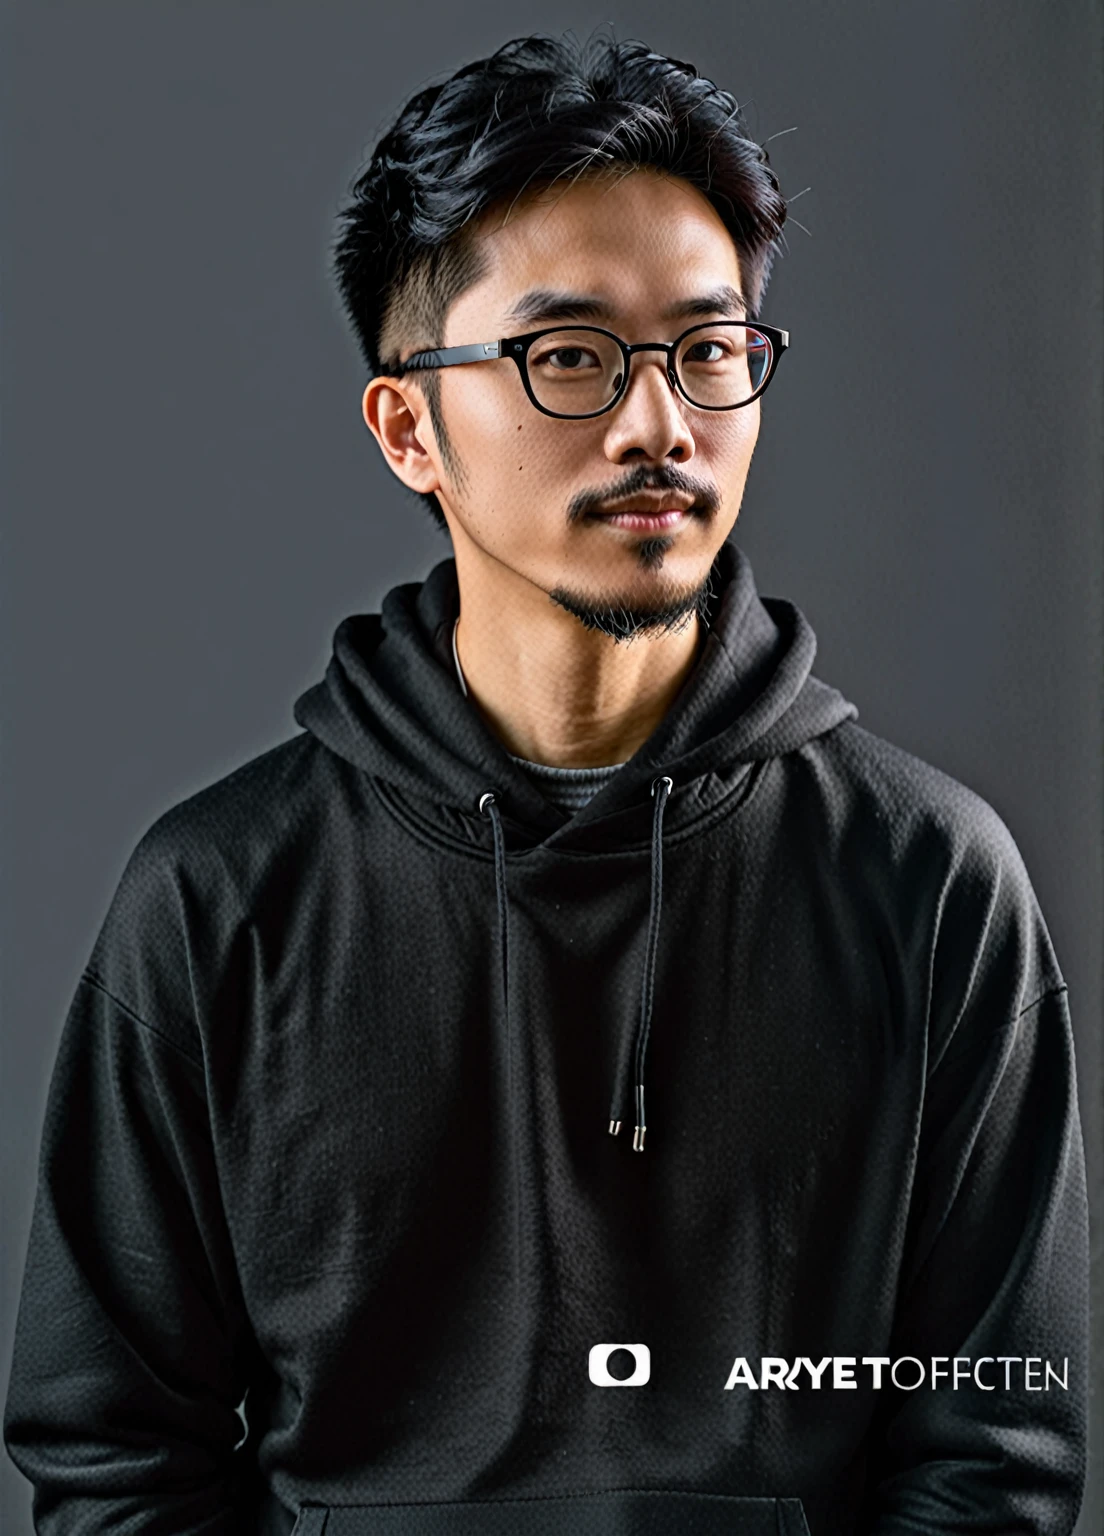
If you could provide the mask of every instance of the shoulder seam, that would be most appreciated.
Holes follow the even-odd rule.
[[[202,1058],[196,1056],[158,1028],[150,1024],[131,1007],[114,994],[92,970],[86,968],[81,977],[81,981],[85,982],[100,992],[124,1014],[144,1030],[183,1056],[190,1062],[202,1070],[205,1066]]]

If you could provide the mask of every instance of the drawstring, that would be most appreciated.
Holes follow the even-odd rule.
[[[651,1023],[655,970],[662,903],[662,827],[665,805],[674,785],[671,777],[663,776],[652,781],[651,791],[655,804],[653,819],[651,850],[651,896],[639,1022],[636,1035],[634,1058],[635,1074],[635,1122],[633,1151],[643,1151],[646,1127],[644,1093],[644,1070]],[[621,1130],[620,1107],[624,1100],[628,1067],[628,1052],[623,1047],[617,1072],[609,1119],[609,1133],[616,1136]]]
[[[633,1150],[643,1152],[646,1127],[644,1093],[644,1071],[651,1024],[655,971],[662,904],[662,831],[664,808],[674,785],[670,776],[661,776],[652,781],[651,792],[655,804],[652,827],[651,852],[651,894],[639,1020],[632,1059],[635,1079],[635,1122]],[[504,836],[494,791],[487,791],[478,800],[479,813],[490,818],[492,824],[503,990],[507,1037],[507,1073],[511,1094],[513,1085],[513,1045],[509,1019],[509,968],[508,913]],[[621,1128],[620,1107],[624,1101],[629,1071],[629,1043],[627,1039],[622,1048],[610,1110],[609,1133],[616,1136]]]
[[[481,796],[478,803],[479,814],[489,816],[492,824],[502,975],[506,1061],[506,1095],[512,1127],[512,1151],[514,1194],[514,1227],[515,1285],[521,1290],[521,1202],[520,1165],[518,1156],[515,1093],[514,1045],[509,1006],[509,966],[508,911],[504,836],[495,794],[489,790]]]
[[[479,813],[490,817],[492,823],[497,900],[500,935],[500,945],[503,985],[503,994],[507,1020],[509,1016],[508,924],[508,913],[504,838],[495,794],[489,790],[481,796],[479,802]]]

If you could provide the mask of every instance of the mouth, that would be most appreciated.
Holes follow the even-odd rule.
[[[594,511],[588,515],[592,519],[610,525],[631,530],[651,533],[673,529],[689,519],[692,514],[691,505],[681,504],[655,505],[636,504],[623,507]]]

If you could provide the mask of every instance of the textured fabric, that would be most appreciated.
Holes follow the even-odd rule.
[[[451,560],[339,627],[327,676],[296,705],[302,733],[162,816],[133,852],[65,1022],[50,1090],[4,1428],[11,1455],[33,1483],[40,1532],[281,1533],[334,1517],[334,1532],[381,1529],[405,1505],[414,1530],[438,1529],[444,1504],[465,1503],[464,1530],[502,1530],[502,1509],[473,1526],[486,1502],[606,1499],[618,1532],[652,1531],[640,1494],[688,1494],[778,1502],[780,1529],[826,1536],[1071,1531],[1083,1481],[1087,1273],[1085,1196],[1066,985],[1011,833],[977,794],[859,726],[853,706],[811,673],[816,641],[794,605],[758,595],[745,555],[727,544],[718,559],[708,637],[671,710],[644,746],[574,816],[557,807],[503,748],[456,686],[449,646],[459,598]],[[994,1365],[957,1386],[873,1384],[871,1358],[1066,1361],[1067,1386],[1030,1387],[1022,1366]],[[608,1132],[610,1096],[635,1048],[650,987],[647,1150]],[[631,1344],[638,1386],[596,1385],[592,1350]]]
[[[422,1536],[515,1536],[520,1530],[529,1536],[644,1536],[792,1536],[809,1536],[800,1501],[640,1491],[568,1498],[450,1502],[381,1508],[305,1506],[294,1528],[294,1536]]]
[[[608,783],[624,764],[579,768],[565,768],[536,762],[510,754],[511,760],[536,781],[537,788],[558,808],[572,814],[585,806],[596,793]]]

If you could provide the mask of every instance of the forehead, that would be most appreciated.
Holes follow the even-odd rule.
[[[741,285],[738,253],[716,210],[698,190],[682,179],[647,170],[632,170],[587,177],[566,185],[558,184],[489,210],[481,219],[477,239],[484,266],[480,280],[457,299],[448,325],[506,314],[523,295],[537,288],[599,296],[616,312],[651,312],[682,296]]]

